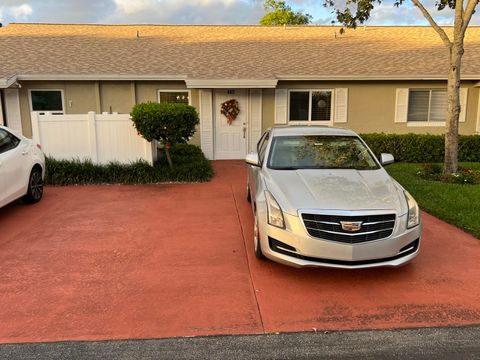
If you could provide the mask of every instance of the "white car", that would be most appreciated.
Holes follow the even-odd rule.
[[[317,266],[348,268],[361,268],[381,266],[398,266],[408,262],[418,255],[421,239],[421,222],[419,208],[413,197],[384,170],[383,166],[393,162],[393,155],[383,153],[379,162],[358,134],[350,130],[316,126],[298,127],[277,127],[267,130],[259,141],[257,153],[250,153],[245,160],[249,165],[247,192],[254,216],[254,241],[255,255],[259,258],[265,257],[278,262],[296,267]]]
[[[41,150],[40,145],[36,144],[31,140],[4,126],[0,126],[0,208],[17,199],[21,198],[28,203],[35,203],[41,200],[43,193],[43,189],[45,170],[45,156]]]

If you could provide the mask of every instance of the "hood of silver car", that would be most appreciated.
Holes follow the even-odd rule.
[[[284,211],[293,215],[297,215],[299,209],[340,210],[352,211],[367,210],[396,210],[399,215],[403,214],[406,210],[404,204],[405,200],[402,191],[389,176],[384,169],[372,170],[329,169],[274,170],[268,169],[265,179],[267,188],[277,200]]]

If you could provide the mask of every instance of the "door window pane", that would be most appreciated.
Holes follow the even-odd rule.
[[[409,90],[408,115],[408,121],[428,121],[428,114],[430,91],[428,90]]]
[[[309,121],[309,101],[310,93],[307,91],[303,92],[292,91],[290,94],[290,108],[289,121]]]
[[[179,103],[188,105],[189,103],[189,93],[186,91],[168,92],[160,91],[159,95],[160,101],[160,103]]]
[[[56,111],[63,112],[63,106],[62,95],[61,91],[57,90],[35,90],[31,91],[32,111]]]
[[[331,91],[316,91],[312,93],[312,98],[311,121],[330,121],[331,117]]]

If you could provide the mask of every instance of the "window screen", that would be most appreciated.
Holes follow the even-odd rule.
[[[431,90],[430,112],[429,121],[446,121],[447,98],[446,91],[438,90]]]
[[[309,99],[310,93],[307,91],[303,92],[299,92],[295,91],[296,92],[290,92],[290,112],[289,117],[290,121],[309,121]]]
[[[169,92],[165,91],[160,91],[159,94],[160,103],[179,103],[188,105],[189,103],[189,95],[188,91]]]
[[[331,115],[331,91],[316,91],[312,92],[312,96],[311,121],[330,121]]]
[[[291,91],[289,94],[290,98],[289,107],[289,121],[312,122],[327,121],[331,121],[332,105],[332,91],[328,91]]]
[[[445,116],[447,103],[446,92],[445,90],[439,90],[413,89],[409,91],[408,116],[408,121],[445,121]]]
[[[63,112],[63,107],[62,94],[60,90],[32,90],[31,92],[32,110],[35,111]]]

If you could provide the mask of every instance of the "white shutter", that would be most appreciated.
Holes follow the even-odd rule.
[[[275,92],[275,113],[274,124],[286,124],[287,122],[287,115],[288,93],[287,89],[276,89]]]
[[[408,101],[409,89],[407,88],[397,88],[396,91],[396,97],[395,116],[395,120],[393,120],[397,123],[403,123],[407,122],[408,106]]]
[[[200,101],[200,118],[201,140],[201,148],[205,155],[209,159],[213,159],[213,143],[214,139],[213,128],[213,111],[212,94],[212,90],[208,89],[199,89]]]
[[[460,88],[460,104],[461,108],[460,111],[459,122],[464,122],[466,121],[467,103],[468,92],[468,88]]]
[[[348,110],[348,88],[338,88],[336,89],[335,90],[335,117],[334,121],[337,123],[345,123],[347,122]]]
[[[249,126],[250,130],[249,143],[249,151],[251,152],[256,151],[256,146],[261,136],[262,130],[262,89],[250,89],[250,113]]]
[[[19,93],[19,89],[4,89],[5,100],[5,104],[6,120],[8,127],[18,132],[23,134],[22,127],[20,106]]]

